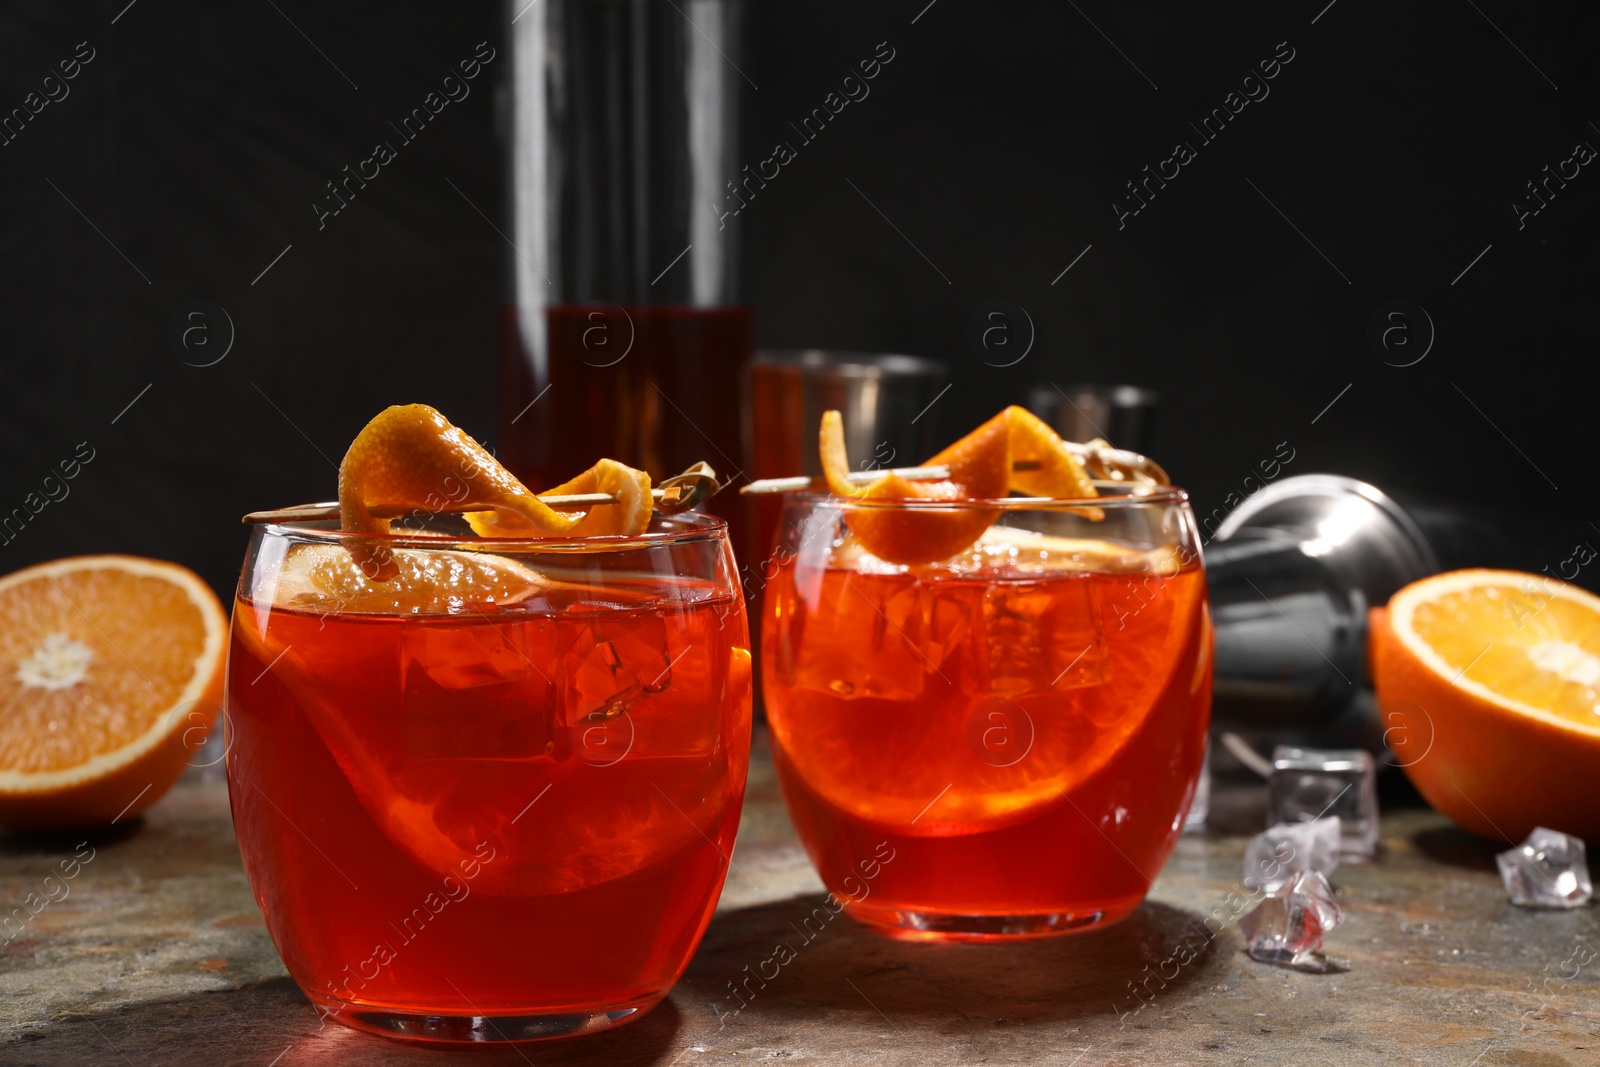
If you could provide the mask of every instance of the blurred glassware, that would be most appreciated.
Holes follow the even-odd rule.
[[[705,458],[727,476],[737,477],[739,374],[754,348],[754,326],[743,285],[742,224],[727,193],[741,175],[740,133],[745,100],[742,0],[688,0],[682,5],[601,0],[512,0],[507,9],[511,57],[508,254],[513,296],[502,363],[500,459],[533,487],[548,487],[584,470],[598,453],[649,471],[657,480]],[[740,513],[731,493],[718,502]]]
[[[1154,422],[1160,399],[1155,391],[1132,385],[1109,385],[1080,383],[1062,387],[1052,384],[1038,385],[1030,391],[1028,408],[1047,421],[1066,440],[1084,442],[1097,438],[1107,440],[1115,447],[1145,454],[1151,454]]]
[[[802,349],[758,351],[745,373],[742,412],[743,456],[752,479],[821,473],[818,432],[823,411],[837,409],[843,414],[847,451],[864,470],[919,464],[936,450],[934,406],[945,390],[946,366],[938,361],[905,355]],[[739,542],[740,575],[750,612],[760,612],[762,590],[782,562],[775,558],[777,528],[784,511],[784,495],[745,496],[745,538]],[[756,704],[761,709],[759,632],[754,633],[757,669]]]
[[[758,351],[746,372],[743,414],[744,453],[753,479],[821,473],[817,434],[823,412],[834,408],[843,414],[847,452],[865,470],[919,464],[935,451],[935,417],[932,408],[945,389],[946,366],[940,362],[915,356],[806,349]],[[755,510],[755,537],[746,548],[746,562],[765,561],[773,550],[776,524],[783,507],[782,496],[746,498]]]

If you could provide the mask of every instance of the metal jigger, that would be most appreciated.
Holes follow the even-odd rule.
[[[760,350],[746,370],[743,415],[746,472],[754,479],[822,473],[816,433],[824,410],[842,411],[848,456],[863,470],[918,464],[933,453],[936,439],[933,406],[944,393],[947,369],[943,363],[914,356],[811,350]],[[736,549],[743,561],[739,571],[753,621],[760,618],[761,592],[776,570],[775,542],[783,510],[782,496],[746,497],[748,540]],[[755,658],[758,682],[755,688],[757,709],[762,708],[759,653]],[[752,640],[759,642],[760,627],[752,626]]]
[[[1159,395],[1151,390],[1131,385],[1114,385],[1079,383],[1062,388],[1054,384],[1039,385],[1030,391],[1028,408],[1045,420],[1066,440],[1085,442],[1095,438],[1105,439],[1117,447],[1148,455],[1152,454],[1154,425],[1160,402]]]
[[[916,465],[935,451],[935,418],[922,418],[941,394],[948,373],[944,363],[914,356],[809,349],[758,351],[746,371],[743,429],[747,459],[753,478],[822,473],[816,432],[824,410],[841,410],[848,454],[865,469]]]
[[[1220,723],[1243,727],[1312,728],[1329,725],[1348,710],[1361,692],[1366,675],[1369,606],[1382,606],[1401,586],[1439,571],[1435,555],[1415,521],[1389,497],[1371,485],[1343,476],[1316,474],[1286,478],[1258,490],[1225,519],[1204,551],[1215,630],[1215,710]]]

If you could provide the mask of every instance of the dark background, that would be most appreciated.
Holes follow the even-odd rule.
[[[1296,456],[1284,473],[1348,472],[1405,497],[1464,507],[1499,524],[1510,544],[1483,547],[1480,562],[1557,567],[1580,538],[1596,542],[1592,318],[1600,169],[1590,164],[1520,230],[1512,202],[1581,140],[1597,147],[1595,5],[1327,0],[1219,5],[824,1],[750,4],[751,160],[887,40],[896,59],[747,209],[760,343],[909,352],[948,360],[955,386],[934,409],[948,440],[1039,382],[1129,381],[1164,395],[1154,452],[1210,513],[1287,440]],[[95,457],[54,501],[0,543],[0,571],[64,554],[114,550],[178,559],[228,591],[244,549],[242,511],[334,496],[334,466],[352,435],[384,404],[422,400],[492,442],[505,245],[486,220],[504,217],[498,83],[509,69],[498,5],[248,0],[226,5],[150,0],[58,5],[40,1],[0,8],[0,113],[9,113],[85,40],[96,58],[0,152],[0,515],[9,514],[86,440]],[[482,78],[322,231],[311,208],[323,188],[484,39],[501,50]],[[1030,355],[1009,369],[988,366],[967,349],[967,324],[979,305],[998,298],[1026,307],[1038,333]],[[1368,317],[1394,299],[1425,307],[1438,337],[1420,364],[1391,367],[1367,344]],[[174,313],[195,299],[224,307],[237,336],[226,358],[207,368],[167,339]],[[1190,129],[1283,41],[1295,56],[1213,144],[1201,146]],[[1120,231],[1111,204],[1183,139],[1199,156]]]

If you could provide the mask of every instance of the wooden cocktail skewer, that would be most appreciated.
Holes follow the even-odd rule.
[[[679,475],[665,480],[652,490],[656,510],[669,514],[689,510],[721,489],[714,470],[702,461]],[[340,510],[337,501],[248,513],[240,520],[247,525],[340,519]],[[538,499],[554,510],[586,510],[592,507],[617,503],[619,498],[610,493],[592,493],[542,496]],[[391,508],[374,508],[369,512],[375,517],[388,519],[439,514],[458,514],[486,509],[480,507],[451,506],[437,509]]]
[[[1068,448],[1094,478],[1105,481],[1157,485],[1171,484],[1165,471],[1152,460],[1140,454],[1110,447],[1105,441],[1097,439],[1085,444],[1066,442]],[[914,467],[853,472],[846,476],[851,485],[869,485],[892,473],[908,481],[941,481],[951,477],[950,469],[942,466]],[[826,488],[826,480],[819,475],[755,480],[740,489],[741,494],[763,495]],[[1020,460],[1013,463],[1014,471],[1038,470],[1041,465],[1037,460]]]

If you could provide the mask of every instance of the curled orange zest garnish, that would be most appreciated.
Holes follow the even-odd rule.
[[[424,404],[388,407],[367,424],[348,448],[339,469],[339,499],[342,529],[370,533],[388,533],[391,520],[373,515],[373,510],[455,510],[470,508],[517,515],[532,530],[545,534],[568,534],[584,516],[558,512],[545,505],[472,437],[450,423],[440,412]],[[399,568],[386,545],[352,544],[351,555],[371,581],[388,581]]]
[[[608,493],[617,496],[617,503],[598,506],[577,514],[580,518],[565,534],[572,537],[639,535],[649,526],[654,504],[649,474],[611,459],[601,459],[592,467],[575,478],[546,492],[544,496]],[[538,532],[520,513],[502,511],[469,512],[465,518],[477,534],[486,537],[520,537],[537,536]]]
[[[1028,461],[1038,464],[1036,468],[1010,471],[1010,490],[1028,495],[1061,498],[1084,498],[1098,496],[1097,490],[1084,468],[1059,435],[1043,420],[1026,409],[1012,405],[1005,410],[1008,429],[1008,445],[1013,466]]]
[[[930,459],[926,465],[948,467],[950,478],[937,482],[910,481],[892,473],[868,485],[854,485],[847,480],[850,469],[845,447],[842,419],[837,410],[824,413],[818,438],[824,475],[833,494],[865,503],[863,507],[848,509],[850,529],[866,549],[885,561],[900,564],[929,563],[948,558],[975,542],[1000,514],[998,508],[902,509],[872,507],[873,502],[963,502],[1001,499],[1011,491],[1062,498],[1096,497],[1093,482],[1059,436],[1043,421],[1021,407],[1011,406]],[[1030,460],[1035,466],[1025,471],[1012,470],[1017,460]]]

